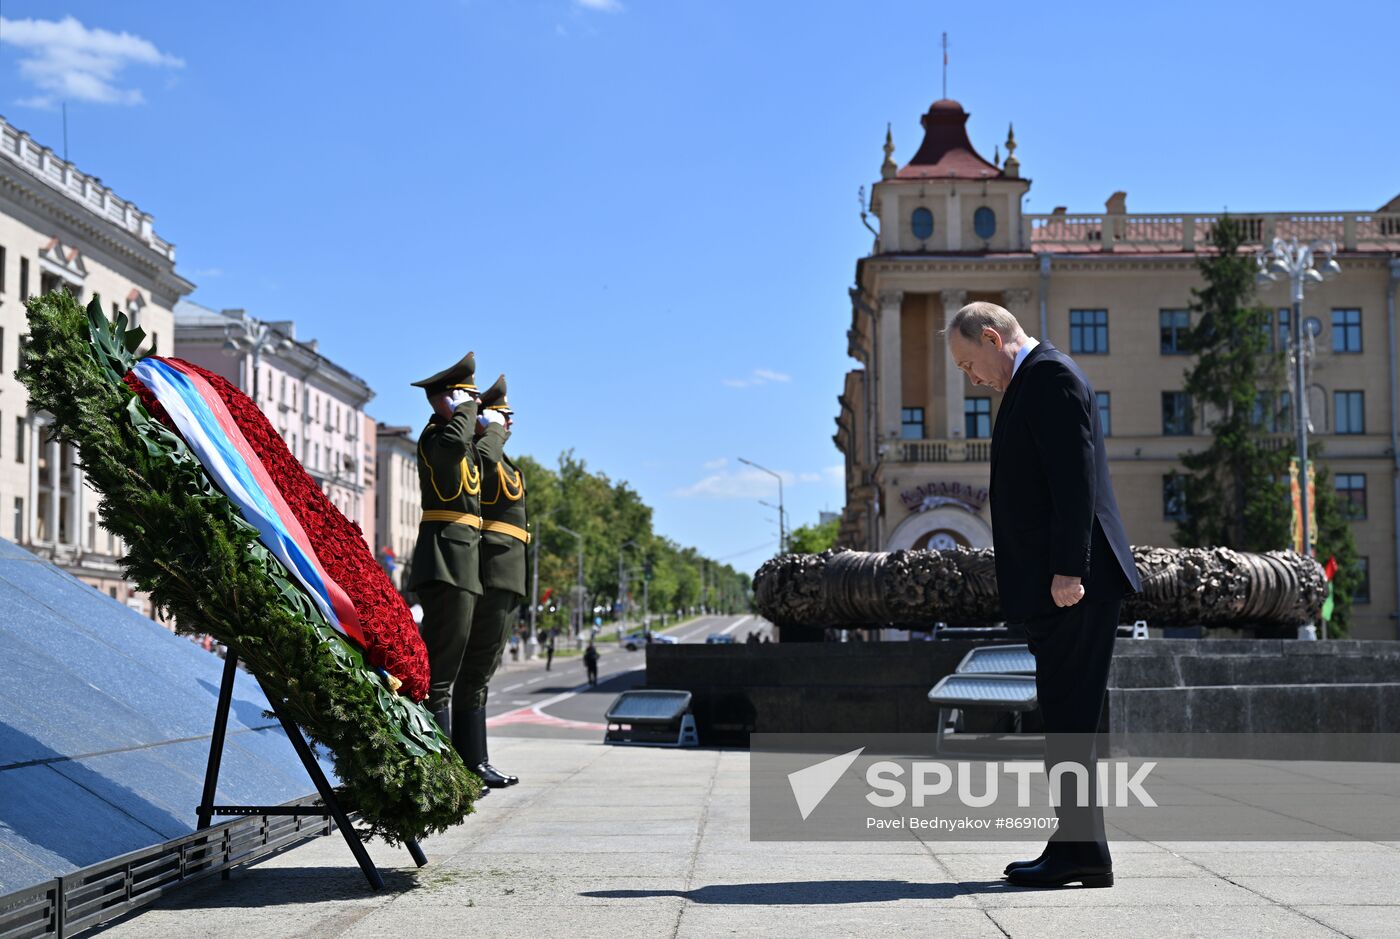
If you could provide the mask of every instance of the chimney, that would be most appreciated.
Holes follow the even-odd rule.
[[[1126,192],[1122,191],[1116,191],[1110,196],[1106,202],[1106,213],[1110,215],[1127,215],[1126,198]]]

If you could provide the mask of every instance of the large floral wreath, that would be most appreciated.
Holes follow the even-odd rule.
[[[368,831],[393,841],[420,838],[462,821],[480,792],[480,780],[468,771],[421,703],[427,692],[427,656],[408,610],[370,554],[358,527],[331,505],[251,400],[226,381],[186,362],[136,354],[145,336],[119,316],[109,323],[96,297],[85,311],[62,291],[28,301],[30,340],[23,350],[18,376],[29,389],[33,406],[55,415],[54,434],[77,445],[87,477],[102,494],[102,524],[126,541],[125,573],[185,630],[214,634],[258,675],[269,695],[316,741],[331,749],[347,807],[359,813]],[[180,402],[154,389],[165,375],[196,389],[193,408],[223,415],[223,425],[263,484],[253,501],[281,506],[281,520],[293,557],[274,538],[214,467],[190,428]],[[217,446],[237,450],[220,436]]]

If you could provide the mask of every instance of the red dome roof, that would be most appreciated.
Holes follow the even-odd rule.
[[[969,116],[959,102],[949,99],[941,99],[934,102],[920,120],[926,132],[921,146],[909,163],[896,174],[899,179],[961,178],[968,179],[999,178],[1004,177],[1001,170],[978,154],[970,143],[965,126]]]

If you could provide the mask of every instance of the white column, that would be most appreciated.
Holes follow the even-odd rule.
[[[28,423],[28,455],[30,480],[27,500],[25,526],[25,539],[30,545],[37,542],[38,507],[38,497],[40,490],[39,463],[40,443],[41,438],[38,421],[30,416]]]
[[[79,466],[77,450],[70,444],[67,448],[71,454],[70,473],[69,531],[71,543],[81,548],[84,544],[85,536],[85,520],[82,513],[83,507],[83,476]]]
[[[59,535],[61,484],[61,451],[59,441],[51,440],[48,444],[48,461],[47,486],[50,497],[46,515],[50,543],[56,545],[60,544]]]
[[[902,353],[901,314],[903,291],[885,291],[880,293],[879,328],[879,347],[877,351],[880,414],[878,420],[881,437],[885,439],[897,439],[900,435],[903,400],[901,359]]]
[[[946,353],[945,349],[946,368],[945,375],[945,425],[948,439],[964,439],[965,383],[966,379],[963,373]],[[953,318],[965,303],[967,291],[960,289],[947,289],[940,292],[943,308],[945,330],[951,326]]]

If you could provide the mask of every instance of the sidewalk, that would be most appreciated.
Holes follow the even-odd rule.
[[[96,934],[105,939],[418,936],[573,937],[847,936],[1010,937],[1386,937],[1400,936],[1400,898],[1394,885],[1400,843],[1113,843],[1117,885],[1110,889],[1020,890],[1001,882],[1003,864],[1039,850],[1034,843],[755,843],[748,841],[748,752],[610,747],[597,743],[498,736],[492,740],[494,762],[525,781],[492,794],[466,823],[423,844],[431,864],[418,872],[404,850],[371,844],[389,887],[371,894],[340,837],[324,838],[235,874],[228,883],[214,877]]]

